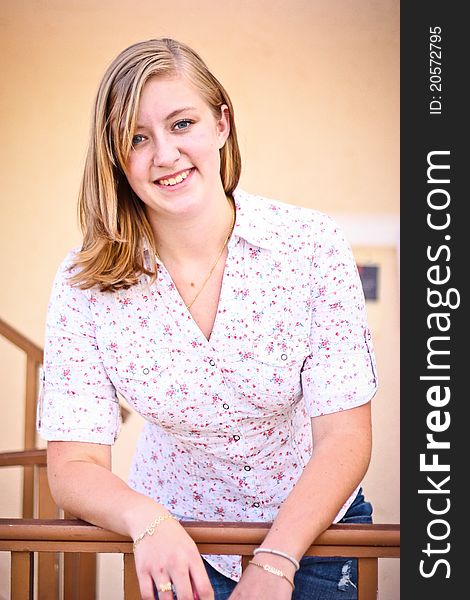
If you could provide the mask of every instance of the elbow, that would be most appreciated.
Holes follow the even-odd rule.
[[[98,483],[101,479],[101,469],[110,470],[111,466],[110,450],[108,446],[78,442],[61,442],[48,442],[47,451],[47,470],[49,486],[53,500],[58,507],[71,513],[78,517],[77,510],[81,505],[81,501],[92,495]]]
[[[49,458],[49,454],[48,452],[47,469],[47,474],[49,487],[52,498],[54,502],[59,509],[67,510],[66,494],[65,491],[67,487],[67,475],[63,472],[65,469],[60,469],[54,461]]]

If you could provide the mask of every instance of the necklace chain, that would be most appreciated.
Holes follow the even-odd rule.
[[[203,290],[205,286],[209,280],[219,261],[226,247],[234,228],[235,224],[236,214],[235,207],[232,205],[233,215],[231,226],[227,236],[226,237],[223,245],[218,255],[216,260],[209,271],[203,283],[198,291],[189,304],[186,304],[186,307],[189,311],[192,306]],[[161,261],[161,259],[157,252],[157,256]]]

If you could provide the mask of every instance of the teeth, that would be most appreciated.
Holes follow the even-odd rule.
[[[158,183],[165,186],[172,186],[178,183],[180,183],[185,179],[186,179],[190,172],[190,170],[188,170],[178,174],[176,177],[167,179],[162,179],[158,180]]]

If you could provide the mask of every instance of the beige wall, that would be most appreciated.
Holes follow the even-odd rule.
[[[377,354],[381,387],[374,400],[374,454],[366,481],[367,493],[374,504],[376,522],[399,522],[398,271],[397,249],[399,198],[399,4],[397,0],[173,0],[1,0],[0,5],[0,128],[2,139],[0,146],[0,264],[3,280],[0,295],[0,316],[42,346],[45,315],[52,277],[67,250],[80,242],[76,219],[76,197],[86,145],[90,108],[98,82],[108,62],[124,47],[139,40],[166,34],[193,45],[223,82],[234,102],[244,164],[241,185],[248,191],[315,208],[336,216],[352,240],[357,260],[380,265],[379,301],[367,303]],[[0,377],[2,391],[0,429],[0,450],[18,448],[21,440],[23,383],[19,379],[23,361],[22,355],[0,339]],[[0,516],[18,516],[18,472],[0,472]],[[115,448],[115,469],[125,477],[140,420],[133,415]],[[398,561],[384,561],[381,571],[381,600],[398,600]],[[0,557],[0,600],[8,596],[4,556]],[[111,557],[102,561],[102,573],[119,578],[119,568]],[[102,578],[100,599],[117,600],[118,592]]]

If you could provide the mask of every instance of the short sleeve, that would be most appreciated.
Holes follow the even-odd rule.
[[[120,408],[114,387],[108,377],[101,359],[95,333],[95,328],[91,313],[88,292],[69,285],[69,277],[74,272],[69,270],[74,255],[72,251],[59,268],[54,280],[47,313],[45,336],[44,359],[37,414],[37,429],[43,439],[59,441],[77,441],[107,444],[112,444],[116,440],[121,424]]]
[[[304,363],[301,376],[304,399],[308,413],[312,417],[355,407],[368,402],[375,394],[377,387],[376,365],[370,332],[368,328],[363,290],[351,248],[337,224],[329,217],[322,215],[320,225],[314,228],[312,246],[310,285],[310,296],[311,320],[310,341],[311,353]]]

